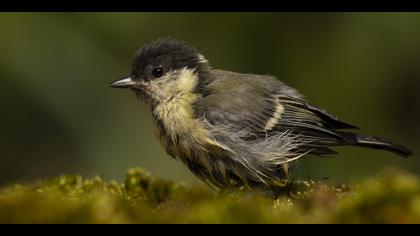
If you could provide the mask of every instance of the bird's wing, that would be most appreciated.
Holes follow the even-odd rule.
[[[203,96],[194,107],[197,117],[203,117],[212,124],[223,124],[246,133],[249,138],[263,138],[269,135],[281,132],[289,132],[300,136],[300,140],[304,141],[309,144],[301,147],[301,152],[311,151],[312,153],[322,155],[336,153],[325,146],[342,144],[343,140],[340,134],[335,131],[335,129],[347,128],[355,128],[354,126],[340,121],[335,117],[324,110],[306,102],[303,96],[294,89],[289,87],[274,77],[268,76],[241,74],[226,71],[214,70],[209,80],[203,83],[200,88]]]

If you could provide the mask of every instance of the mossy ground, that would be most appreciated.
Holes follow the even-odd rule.
[[[124,183],[106,182],[100,178],[84,179],[80,176],[63,176],[31,184],[10,186],[0,190],[0,223],[420,223],[420,180],[415,176],[402,171],[388,171],[350,186],[336,185],[306,181],[296,181],[289,183],[281,190],[283,194],[275,199],[261,193],[245,191],[227,192],[217,195],[210,189],[200,186],[189,186],[154,177],[146,171],[138,168],[129,170]]]

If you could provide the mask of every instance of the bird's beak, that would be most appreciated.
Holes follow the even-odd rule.
[[[110,87],[117,88],[131,88],[135,86],[136,84],[137,83],[130,78],[132,77],[125,77],[127,78],[120,79],[113,82],[109,84]]]

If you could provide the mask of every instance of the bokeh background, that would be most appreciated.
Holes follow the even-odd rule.
[[[391,138],[410,147],[416,153],[420,153],[420,14],[412,13],[0,13],[0,109],[0,184],[72,173],[80,173],[87,176],[99,175],[107,179],[121,179],[130,167],[141,166],[161,176],[179,181],[198,182],[184,166],[167,156],[154,137],[151,118],[147,107],[128,91],[110,89],[107,83],[129,74],[133,53],[145,43],[160,37],[171,36],[194,45],[209,59],[213,67],[247,73],[272,74],[299,90],[313,103],[323,107],[344,120],[361,127],[363,132]],[[329,178],[346,181],[371,175],[388,166],[404,168],[420,175],[420,160],[418,155],[405,159],[383,151],[346,147],[336,149],[341,153],[335,158],[305,158],[299,162],[295,177]]]

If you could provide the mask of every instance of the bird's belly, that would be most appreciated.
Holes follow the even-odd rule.
[[[206,183],[207,183],[218,188],[224,188],[239,187],[244,185],[257,186],[263,184],[259,178],[258,178],[236,160],[237,157],[230,152],[223,149],[213,141],[199,140],[190,135],[179,135],[175,136],[169,135],[165,128],[160,122],[156,121],[155,124],[155,133],[161,145],[169,155],[185,164],[193,174]]]
[[[211,145],[205,145],[198,147],[199,144],[192,144],[190,139],[181,137],[177,137],[177,142],[176,144],[160,125],[156,122],[155,129],[155,133],[161,145],[170,156],[180,161],[188,167],[190,171],[203,181],[213,186],[220,188],[226,188],[243,185],[245,181],[242,180],[247,177],[242,177],[242,174],[235,172],[241,169],[234,166],[233,162],[227,162],[228,158],[222,150],[218,149]]]

